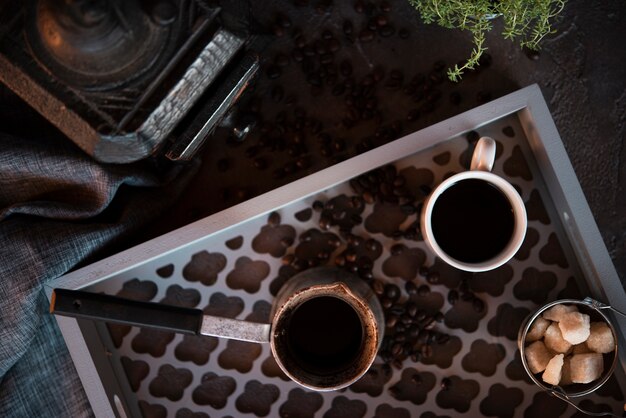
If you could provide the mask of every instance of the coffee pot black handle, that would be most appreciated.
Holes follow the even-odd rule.
[[[203,310],[155,303],[132,300],[105,294],[66,289],[55,289],[52,295],[50,307],[50,313],[57,315],[101,321],[125,325],[144,327],[194,335],[206,335],[262,343],[269,342],[270,324],[244,321],[235,319],[204,315]]]

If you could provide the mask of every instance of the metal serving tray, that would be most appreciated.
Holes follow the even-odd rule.
[[[445,343],[432,342],[432,355],[414,362],[409,358],[390,372],[379,360],[360,382],[341,392],[311,393],[284,378],[273,361],[268,346],[203,337],[189,337],[61,317],[56,317],[96,416],[192,417],[247,416],[331,417],[546,416],[571,416],[576,410],[534,386],[523,372],[516,345],[518,327],[526,315],[552,299],[590,296],[626,312],[626,297],[538,86],[533,85],[459,115],[61,277],[48,286],[48,296],[55,287],[95,291],[160,302],[205,308],[206,312],[259,321],[266,320],[276,289],[297,270],[316,263],[331,264],[348,248],[372,260],[374,278],[403,287],[407,280],[430,288],[411,297],[431,316],[441,311],[435,329],[451,336]],[[412,231],[417,216],[412,209],[393,203],[366,203],[362,212],[350,206],[351,198],[381,179],[392,178],[392,165],[418,202],[442,179],[467,167],[476,133],[493,137],[499,144],[494,172],[508,179],[521,192],[530,218],[526,243],[509,263],[491,272],[468,274],[443,265]],[[613,316],[619,335],[621,361],[613,378],[595,394],[576,400],[588,409],[622,411],[626,382],[625,320]],[[347,229],[366,240],[377,240],[382,250],[360,252],[344,238]],[[484,303],[484,309],[470,297],[450,305],[448,292],[465,287]]]

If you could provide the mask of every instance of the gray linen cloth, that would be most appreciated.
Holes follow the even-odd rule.
[[[0,134],[0,417],[84,417],[93,415],[83,389],[55,320],[48,312],[48,302],[43,291],[43,285],[67,272],[78,264],[92,261],[102,255],[104,250],[122,243],[122,239],[155,217],[174,201],[194,171],[188,165],[183,171],[174,169],[164,174],[145,162],[123,166],[97,164],[71,143],[53,132],[48,139],[17,138],[8,134]]]

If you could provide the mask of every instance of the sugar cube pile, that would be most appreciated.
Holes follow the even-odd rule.
[[[534,374],[542,373],[542,380],[548,384],[565,386],[575,383],[589,383],[601,377],[604,370],[603,354],[609,353],[615,350],[615,338],[609,326],[604,322],[590,322],[589,315],[579,312],[575,305],[557,304],[544,312],[533,321],[526,335],[525,357],[530,371]]]

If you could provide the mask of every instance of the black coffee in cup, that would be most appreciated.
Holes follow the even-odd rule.
[[[322,296],[309,299],[298,306],[290,316],[286,332],[288,349],[293,360],[304,370],[310,373],[323,374],[333,374],[338,373],[350,367],[360,354],[363,335],[363,330],[360,318],[355,310],[345,301],[339,298],[330,296]]]
[[[432,229],[435,240],[442,250],[451,257],[465,263],[480,263],[491,259],[499,255],[506,247],[513,235],[515,224],[515,220],[512,206],[506,195],[495,186],[484,180],[470,178],[461,180],[447,188],[438,198],[432,209]]]

